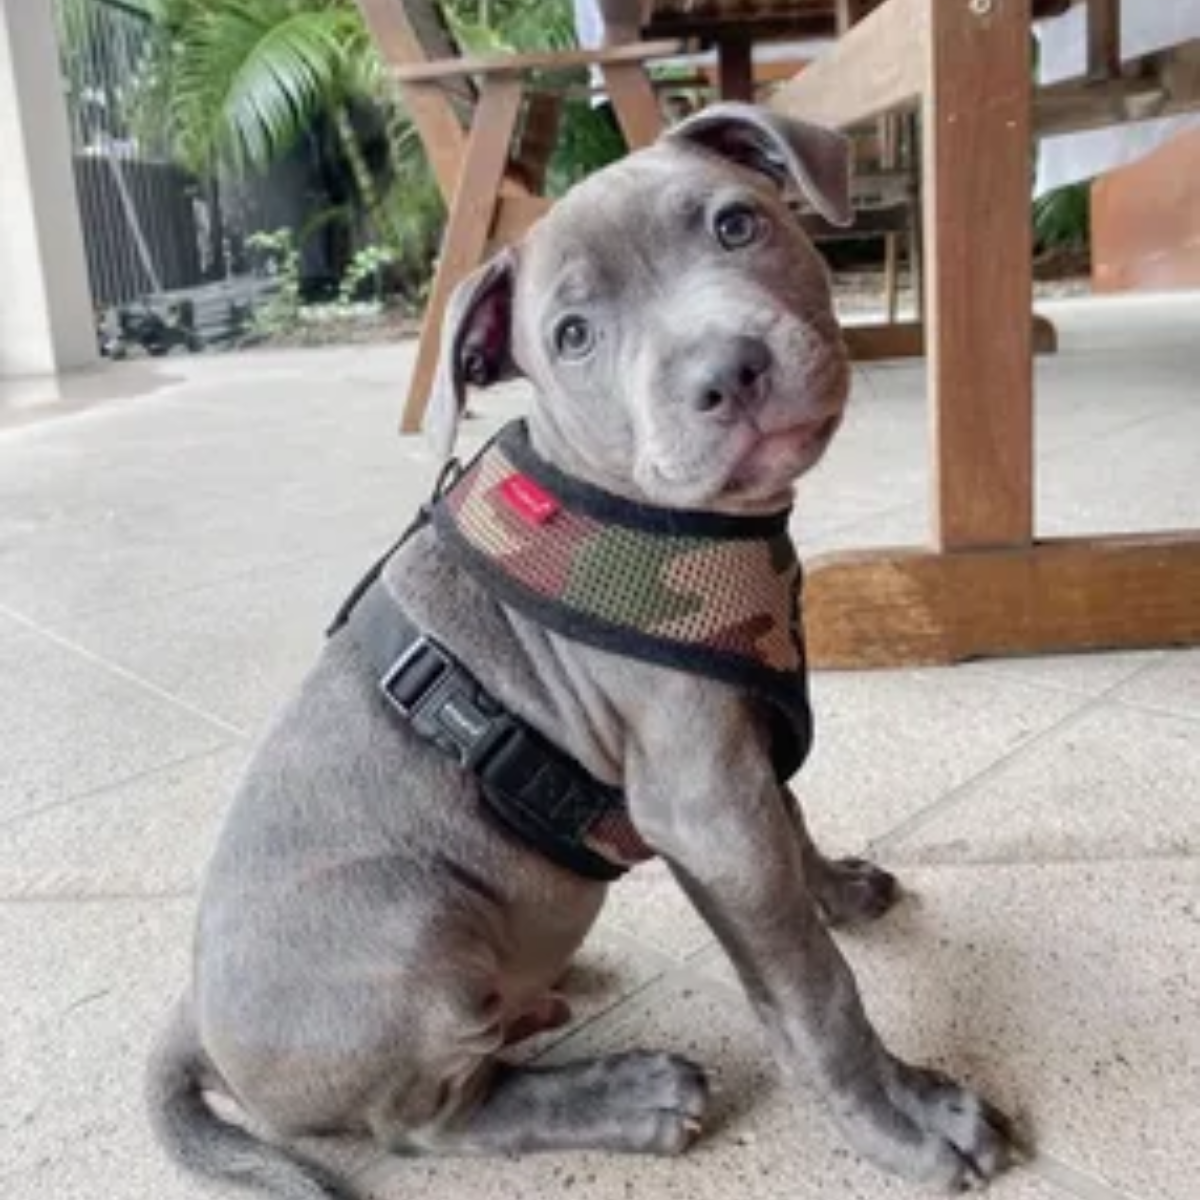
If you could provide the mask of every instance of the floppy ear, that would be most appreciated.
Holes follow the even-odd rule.
[[[511,354],[511,308],[516,265],[516,255],[507,248],[463,281],[453,293],[448,304],[441,337],[440,354],[423,426],[439,458],[450,457],[465,404],[467,384],[484,388],[517,374]]]
[[[694,145],[766,176],[782,189],[791,184],[799,189],[823,217],[837,226],[851,225],[853,214],[850,198],[850,142],[841,134],[797,119],[781,116],[759,107],[743,104],[728,103],[715,105],[680,123],[664,135],[668,140]]]

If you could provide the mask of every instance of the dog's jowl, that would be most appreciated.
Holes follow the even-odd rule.
[[[402,1153],[514,1153],[575,1148],[678,1155],[702,1132],[708,1092],[701,1066],[650,1049],[545,1068],[506,1062],[506,1044],[570,1018],[556,986],[620,875],[660,855],[735,963],[785,1079],[814,1083],[851,1146],[883,1168],[949,1189],[991,1178],[1009,1159],[1004,1118],[969,1090],[891,1056],[867,1021],[853,979],[826,926],[878,917],[896,897],[894,879],[866,862],[825,860],[811,842],[790,787],[812,738],[800,622],[801,571],[787,529],[794,481],[820,459],[841,422],[849,375],[824,268],[792,213],[797,194],[835,223],[849,219],[846,143],[837,135],[744,106],[716,106],[576,188],[524,240],[465,282],[451,303],[429,423],[442,454],[450,454],[467,386],[521,376],[532,384],[532,406],[451,480],[396,551],[351,596],[303,686],[266,733],[244,776],[206,877],[198,919],[193,977],[150,1064],[149,1105],[163,1143],[184,1167],[217,1180],[258,1186],[286,1200],[346,1200],[354,1189],[290,1148],[300,1136],[354,1133]]]

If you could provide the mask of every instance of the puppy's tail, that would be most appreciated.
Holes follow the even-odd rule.
[[[209,1106],[203,1094],[203,1080],[216,1076],[202,1050],[188,1002],[180,1002],[166,1031],[151,1058],[147,1078],[146,1099],[153,1128],[166,1150],[181,1167],[199,1176],[237,1186],[271,1192],[282,1200],[358,1200],[353,1192],[321,1166],[258,1139],[245,1130],[221,1119]]]

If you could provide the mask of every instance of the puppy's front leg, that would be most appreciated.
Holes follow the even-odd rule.
[[[759,723],[726,708],[719,721],[704,720],[703,749],[665,765],[638,752],[626,775],[632,812],[641,832],[670,865],[684,889],[726,948],[768,1033],[773,1052],[786,1077],[811,1079],[825,1096],[836,1119],[858,1151],[881,1166],[914,1180],[955,1189],[990,1178],[1007,1164],[1008,1150],[1004,1118],[978,1097],[939,1074],[906,1065],[888,1053],[868,1021],[850,970],[823,924],[804,877],[805,854],[781,792],[773,778]]]

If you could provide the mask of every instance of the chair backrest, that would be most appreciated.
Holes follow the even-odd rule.
[[[454,193],[477,93],[469,77],[432,83],[400,84],[406,108],[418,132],[442,192],[448,196]],[[462,56],[437,0],[357,0],[362,16],[386,65],[403,68]]]
[[[463,48],[459,45],[439,0],[399,0],[421,50],[423,61],[451,60],[463,55]],[[476,87],[468,75],[445,82],[442,86],[455,102],[465,128],[469,128],[471,112],[478,97]]]

